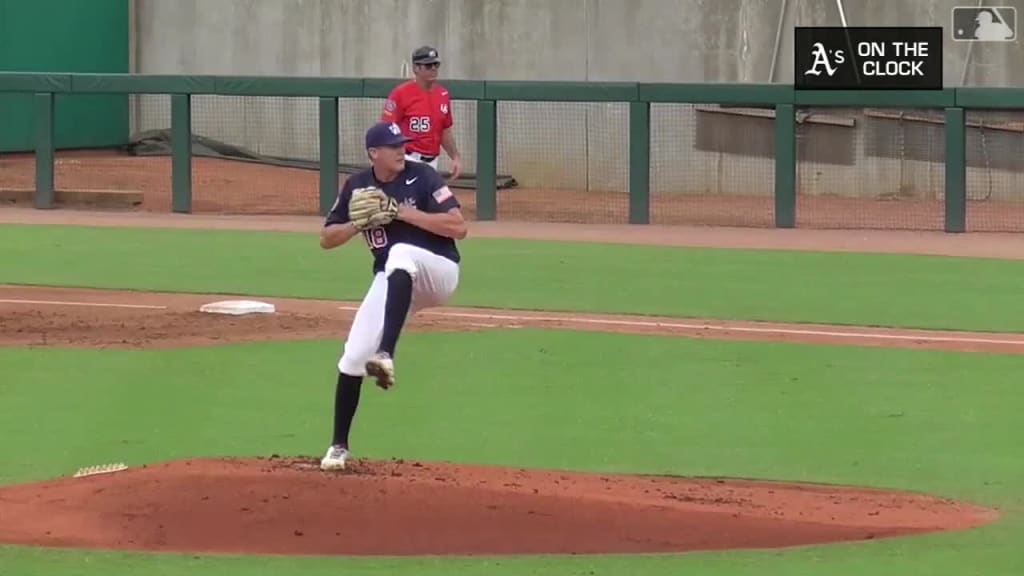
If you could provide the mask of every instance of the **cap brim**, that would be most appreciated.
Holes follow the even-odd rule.
[[[414,64],[422,65],[423,64],[432,64],[439,63],[442,61],[438,58],[427,58],[423,59],[414,60]]]

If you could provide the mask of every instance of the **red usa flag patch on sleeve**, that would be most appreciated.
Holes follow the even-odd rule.
[[[448,186],[445,186],[433,192],[433,197],[437,203],[441,203],[452,197],[452,193]]]

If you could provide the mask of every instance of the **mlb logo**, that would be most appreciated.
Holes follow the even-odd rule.
[[[984,7],[978,6],[957,6],[952,9],[952,33],[954,41],[1010,42],[1016,40],[1017,20],[1016,8],[1011,6]]]

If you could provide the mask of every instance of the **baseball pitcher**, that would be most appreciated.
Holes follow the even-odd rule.
[[[440,175],[427,164],[406,161],[404,147],[409,140],[395,122],[380,122],[367,129],[365,143],[371,166],[353,175],[345,181],[321,231],[320,244],[323,249],[334,249],[361,234],[373,256],[373,280],[357,311],[339,360],[335,402],[333,440],[320,465],[323,470],[343,470],[349,455],[349,433],[358,405],[364,376],[374,377],[379,387],[386,390],[395,384],[395,349],[407,316],[425,308],[442,305],[450,298],[458,284],[461,258],[455,241],[466,237],[467,227],[458,201]]]

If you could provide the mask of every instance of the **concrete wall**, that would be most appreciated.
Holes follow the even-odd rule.
[[[792,82],[792,27],[799,25],[840,25],[834,0],[220,0],[135,0],[135,70],[141,73],[307,75],[393,77],[400,74],[412,48],[426,42],[439,48],[445,61],[442,77],[474,79],[706,82]],[[625,191],[628,178],[627,146],[628,110],[623,104],[544,104],[507,102],[499,106],[499,170],[526,185]],[[653,182],[655,192],[744,193],[770,194],[773,176],[771,157],[755,157],[696,150],[697,113],[687,104],[654,107]],[[272,154],[316,158],[317,108],[315,99],[235,98],[204,97],[196,100],[194,131]],[[904,194],[942,189],[942,164],[865,158],[860,151],[854,166],[802,165],[800,182],[803,193],[873,194],[903,182]],[[951,25],[951,8],[964,0],[845,0],[848,25]],[[1016,43],[974,46],[966,76],[966,85],[995,86],[1024,85],[1024,50]],[[361,131],[378,116],[380,100],[345,100],[341,105],[343,162],[362,162]],[[475,105],[459,101],[454,108],[460,148],[474,171]],[[944,52],[945,84],[960,85],[970,45],[947,39]],[[140,98],[135,116],[137,129],[166,126],[165,100]],[[1024,16],[1024,0],[1003,0],[1000,5],[1015,5]],[[854,128],[848,136],[859,143],[866,137]],[[768,120],[755,130],[772,130]],[[846,111],[860,124],[859,111]]]

